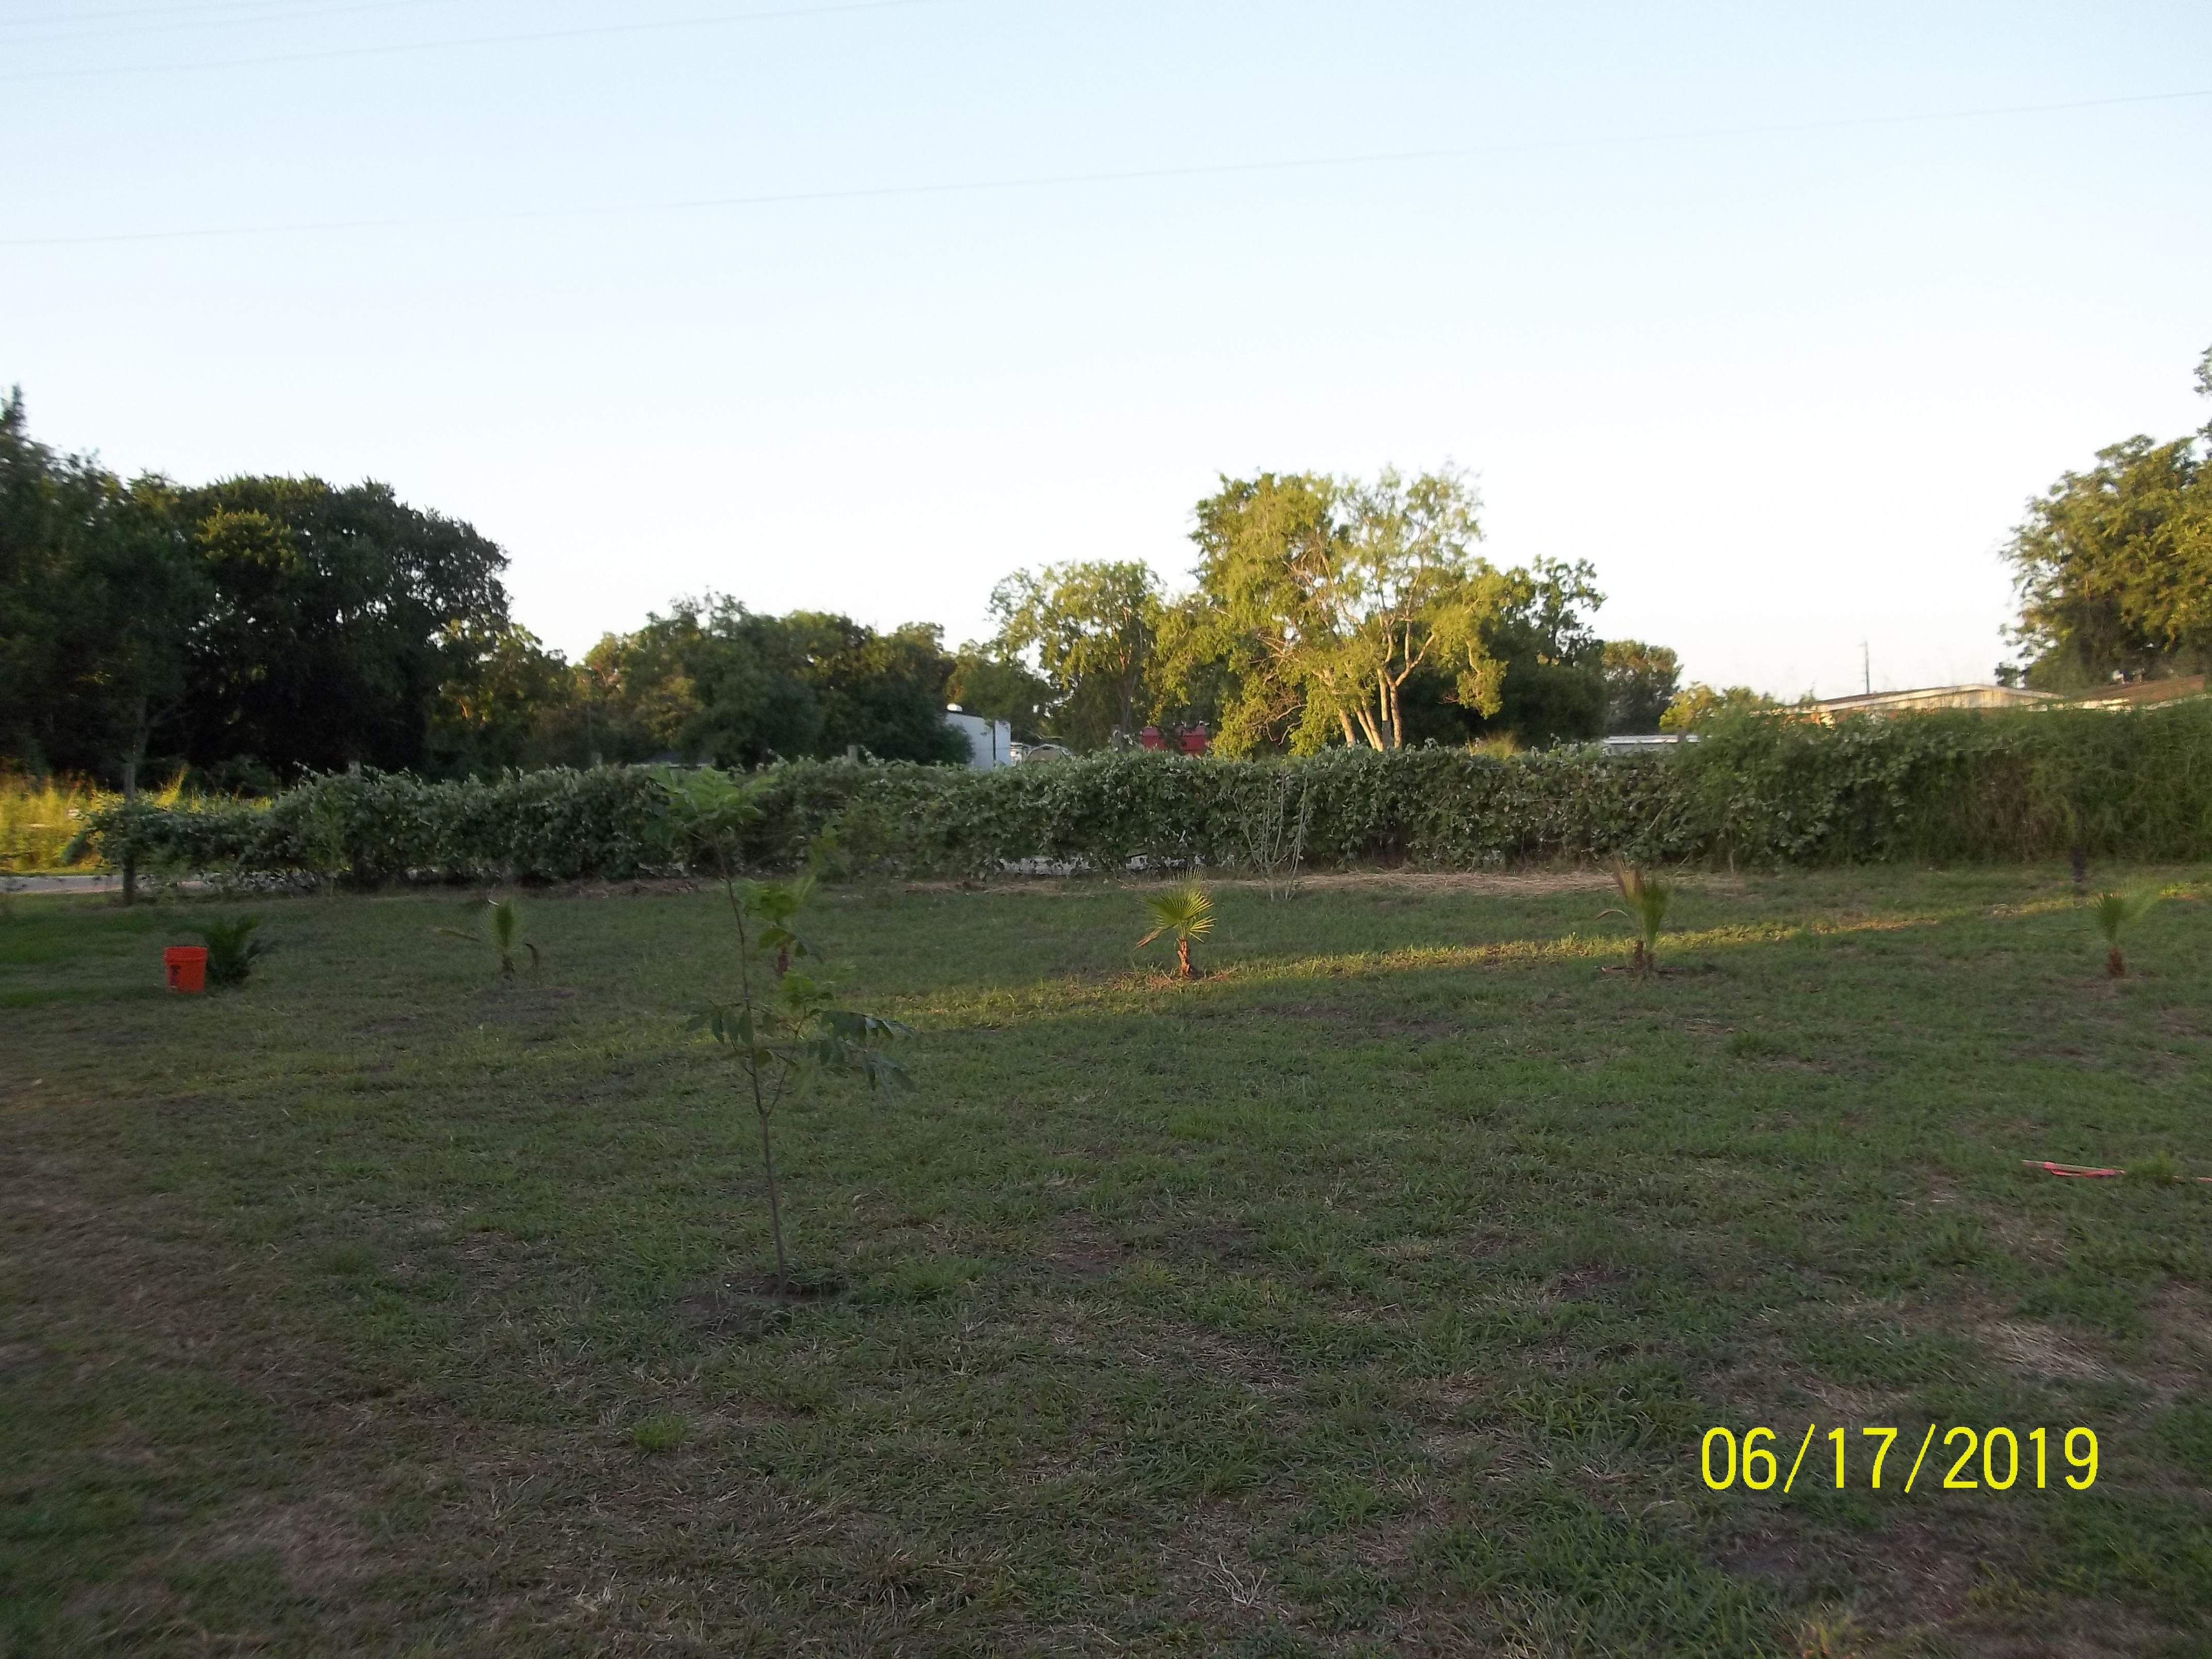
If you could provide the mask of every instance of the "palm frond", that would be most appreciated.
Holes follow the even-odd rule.
[[[1149,896],[1143,901],[1157,926],[1146,942],[1170,931],[1180,936],[1204,937],[1214,925],[1211,896],[1203,888],[1194,884],[1165,894]]]
[[[2143,918],[2156,903],[2160,895],[2154,890],[2137,890],[2128,891],[2104,891],[2097,895],[2091,906],[2091,915],[2107,945],[2117,949],[2122,932]]]
[[[1609,912],[1605,914],[1622,914],[1638,926],[1644,957],[1647,960],[1655,951],[1674,890],[1674,884],[1654,880],[1638,867],[1617,860],[1613,866],[1614,882],[1629,908],[1626,912]]]
[[[251,938],[260,920],[251,915],[227,921],[214,921],[191,930],[201,938],[208,951],[206,974],[209,983],[219,988],[234,988],[246,983],[257,959],[273,948],[265,942]]]

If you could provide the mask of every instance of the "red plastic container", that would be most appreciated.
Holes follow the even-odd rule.
[[[205,973],[208,952],[204,946],[175,946],[164,949],[164,962],[168,988],[173,991],[192,994],[204,993],[205,987]]]

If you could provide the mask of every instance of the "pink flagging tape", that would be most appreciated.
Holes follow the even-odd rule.
[[[2046,1161],[2024,1160],[2025,1166],[2040,1169],[2054,1176],[2071,1177],[2096,1178],[2123,1176],[2126,1172],[2121,1169],[2078,1166]]]

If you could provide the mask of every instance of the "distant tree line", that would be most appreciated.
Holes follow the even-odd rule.
[[[1215,748],[1243,755],[1443,744],[1529,747],[1680,724],[1752,693],[1682,687],[1675,653],[1662,647],[1599,638],[1590,620],[1602,601],[1588,564],[1499,568],[1480,556],[1476,495],[1454,471],[1361,481],[1304,473],[1229,479],[1195,507],[1192,586],[1174,597],[1141,562],[1054,562],[1012,574],[992,593],[993,636],[950,650],[933,623],[876,630],[830,612],[764,615],[711,592],[604,638],[575,662],[545,647],[510,615],[504,551],[467,524],[402,502],[387,485],[252,476],[191,488],[152,475],[125,480],[89,458],[59,454],[31,438],[20,393],[0,404],[0,763],[118,778],[184,766],[215,787],[253,789],[357,765],[443,777],[672,757],[732,766],[857,753],[884,760],[960,763],[968,750],[942,718],[948,702],[1085,752],[1134,742],[1144,726],[1206,729]]]
[[[760,617],[725,599],[682,604],[569,664],[511,618],[502,550],[466,524],[406,505],[382,483],[337,488],[315,478],[244,477],[187,489],[153,474],[126,481],[88,457],[61,455],[31,438],[20,392],[0,404],[0,763],[120,780],[185,765],[215,787],[252,789],[356,765],[449,776],[527,765],[684,755],[738,764],[862,749],[885,760],[963,761],[968,750],[940,718],[952,663],[934,626],[915,624],[883,635],[831,614]]]

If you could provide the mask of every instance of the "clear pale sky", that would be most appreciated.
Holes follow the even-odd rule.
[[[1876,688],[1989,678],[2011,609],[1999,550],[2030,495],[2130,433],[2177,436],[2212,417],[2191,380],[2212,331],[2212,6],[2192,4],[1451,5],[1395,0],[1336,3],[562,0],[10,0],[0,4],[0,87],[15,149],[0,190],[0,381],[21,384],[38,436],[190,482],[248,471],[380,478],[501,542],[520,619],[571,653],[680,594],[714,587],[769,611],[804,606],[980,635],[997,577],[1048,559],[1140,556],[1180,582],[1193,504],[1223,472],[1464,465],[1480,479],[1492,560],[1590,559],[1608,596],[1601,630],[1674,645],[1692,677],[1789,694],[1856,690],[1865,641]]]

